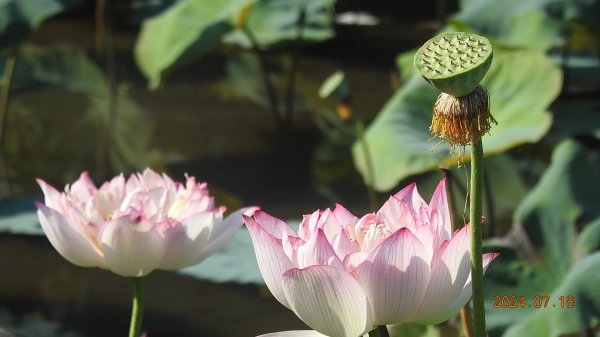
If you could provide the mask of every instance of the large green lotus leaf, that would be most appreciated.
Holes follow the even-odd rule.
[[[264,84],[259,62],[258,58],[256,54],[248,51],[239,53],[228,59],[226,67],[228,78],[221,83],[219,88],[223,94],[233,97],[238,97],[247,99],[256,104],[262,107],[268,107],[267,96],[264,91]]]
[[[38,86],[64,90],[75,92],[92,93],[107,92],[107,83],[103,74],[93,62],[80,50],[76,48],[67,46],[61,46],[49,49],[28,45],[24,45],[19,49],[13,82],[13,88],[18,89],[29,90]]]
[[[43,235],[43,231],[38,221],[34,204],[36,200],[43,201],[42,197],[36,199],[32,198],[24,198],[3,200],[0,204],[0,233],[22,234],[29,235]]]
[[[239,229],[231,240],[221,249],[201,263],[181,270],[180,273],[190,275],[202,279],[207,279],[216,282],[236,282],[241,283],[264,284],[264,282],[257,263],[250,234],[246,228]]]
[[[7,145],[19,142],[19,146],[14,147],[15,165],[21,165],[22,173],[35,174],[35,168],[43,165],[47,170],[63,171],[66,175],[70,169],[80,171],[95,164],[95,155],[98,130],[111,127],[108,157],[113,170],[117,172],[126,172],[143,168],[157,161],[156,153],[148,149],[154,128],[143,110],[126,95],[117,93],[114,114],[110,110],[109,85],[101,70],[79,49],[68,47],[43,48],[28,46],[23,46],[19,51],[17,69],[14,80],[20,89],[14,93],[11,107],[21,112],[13,115],[22,118],[30,118],[26,121],[39,127],[30,131],[27,138],[18,136],[20,131],[9,129],[7,133]],[[68,154],[70,159],[67,167],[60,157]],[[69,132],[56,132],[58,127]],[[24,138],[28,143],[23,143]]]
[[[509,336],[556,336],[566,333],[573,333],[590,324],[591,318],[583,313],[597,314],[600,307],[600,292],[588,291],[590,281],[585,272],[591,268],[597,268],[598,226],[600,211],[594,203],[600,196],[600,178],[596,173],[600,169],[597,162],[577,142],[566,140],[558,145],[553,154],[551,164],[535,187],[515,212],[515,224],[511,234],[498,242],[504,242],[504,247],[489,247],[494,251],[502,253],[492,264],[486,274],[486,313],[489,330],[497,336],[511,325],[521,326],[516,334],[510,332]],[[514,296],[523,296],[526,303],[525,308],[493,308],[494,296]],[[536,310],[533,303],[535,296],[550,296],[549,308]],[[575,296],[576,309],[560,308],[560,296]],[[563,324],[554,324],[564,319],[574,321]],[[583,228],[580,235],[576,229]]]
[[[262,0],[254,4],[248,16],[246,24],[249,29],[255,36],[259,45],[263,46],[273,44],[284,41],[297,39],[298,35],[298,25],[301,11],[304,11],[304,22],[301,34],[301,39],[307,41],[322,41],[333,37],[332,22],[332,12],[330,8],[335,2],[335,0],[288,0],[284,1],[276,0]],[[225,41],[232,43],[237,43],[246,47],[250,47],[250,42],[245,34],[238,30],[232,32],[225,37]]]
[[[500,223],[493,223],[489,220],[493,220],[511,223],[514,211],[527,194],[527,189],[521,177],[520,173],[514,160],[508,154],[498,154],[486,158],[485,163],[485,173],[489,178],[489,185],[485,184],[485,189],[489,186],[493,201],[494,212],[493,217],[488,208],[489,205],[484,196],[483,215],[488,218],[483,226],[498,226]],[[450,169],[456,184],[459,184],[460,188],[455,188],[455,196],[457,211],[463,215],[458,218],[467,217],[468,211],[465,201],[467,198],[466,192],[469,185],[468,179],[470,174],[470,168],[468,164]],[[496,232],[500,232],[501,228],[499,228]]]
[[[547,293],[549,297],[548,307],[537,309],[525,320],[521,323],[510,327],[502,336],[507,337],[520,337],[524,336],[535,337],[555,337],[582,332],[595,324],[600,316],[600,278],[600,253],[595,253],[587,256],[571,269],[559,286],[551,293]],[[572,295],[574,299],[574,307],[570,308],[566,307],[566,299],[560,300],[561,296],[565,298]],[[508,309],[517,311],[519,309]]]
[[[461,10],[453,16],[451,21],[456,21],[465,25],[475,33],[483,34],[493,41],[512,46],[517,46],[542,50],[547,50],[551,47],[564,43],[563,32],[565,28],[564,23],[551,16],[548,12],[548,5],[557,1],[551,0],[531,0],[527,1],[515,0],[505,0],[501,1],[489,0],[464,0],[460,2]]]
[[[586,255],[596,251],[600,250],[600,217],[594,221],[587,225],[581,232],[578,238],[575,251],[576,255],[575,258],[579,258]]]
[[[493,64],[482,83],[488,88],[491,99],[491,110],[499,125],[492,127],[490,134],[483,137],[484,150],[486,154],[500,153],[520,144],[528,142],[536,142],[548,131],[552,120],[551,115],[545,111],[558,94],[562,81],[561,72],[546,55],[538,51],[495,48]],[[453,164],[459,159],[469,160],[468,148],[463,157],[452,156],[446,143],[435,140],[430,141],[431,135],[429,131],[433,105],[439,93],[419,76],[413,75],[385,106],[376,119],[368,128],[366,138],[372,155],[375,177],[374,187],[380,191],[388,191],[404,178],[436,168],[441,164]],[[354,162],[364,177],[366,165],[362,147],[355,143],[353,147]]]
[[[197,58],[213,49],[221,40],[222,36],[233,28],[233,21],[243,8],[255,0],[188,0],[178,2],[159,15],[144,21],[134,49],[136,62],[144,75],[148,78],[150,87],[157,87],[170,69],[187,61]]]
[[[31,33],[36,30],[40,23],[46,19],[82,2],[78,0],[0,0],[0,48],[5,47],[19,43]]]
[[[600,216],[600,209],[597,204],[600,199],[600,166],[587,156],[584,147],[573,141],[563,141],[554,151],[550,168],[545,172],[540,181],[521,204],[515,213],[515,221],[520,224],[529,239],[533,249],[540,254],[544,255],[547,262],[547,268],[551,269],[556,275],[564,275],[570,267],[572,246],[564,243],[574,243],[574,223],[587,223]]]

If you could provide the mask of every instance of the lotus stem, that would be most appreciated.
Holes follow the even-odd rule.
[[[296,77],[298,64],[300,44],[303,38],[306,14],[304,9],[299,10],[299,16],[297,26],[297,32],[296,37],[293,43],[291,55],[291,62],[288,73],[288,79],[285,98],[285,111],[284,122],[286,127],[290,127],[294,112],[295,91],[296,83]]]
[[[388,330],[386,325],[379,325],[369,333],[369,337],[390,337]]]
[[[492,190],[492,184],[489,175],[484,175],[484,189],[486,205],[486,213],[487,219],[486,221],[488,225],[485,234],[485,238],[493,237],[495,234],[496,215],[495,204],[493,195]],[[484,164],[485,171],[487,171],[487,167],[489,167],[489,165]]]
[[[280,128],[285,127],[279,109],[279,102],[276,90],[270,78],[266,59],[264,54],[260,47],[256,38],[250,29],[245,25],[242,26],[242,31],[248,39],[251,45],[253,51],[258,59],[264,87],[266,93],[268,98],[269,105],[274,121]]]
[[[378,204],[377,200],[377,196],[373,186],[375,181],[373,164],[369,147],[367,143],[364,135],[365,127],[364,122],[361,116],[357,114],[354,115],[356,132],[358,140],[362,147],[365,158],[366,163],[367,179],[366,185],[368,192],[368,196],[371,209],[374,213],[377,209]]]
[[[11,51],[7,56],[5,63],[4,76],[0,93],[0,150],[2,169],[5,182],[6,194],[2,196],[8,197],[12,194],[12,190],[10,182],[5,142],[6,142],[6,128],[10,93],[16,65],[16,60],[17,58],[16,51]]]
[[[456,182],[452,173],[449,168],[442,168],[442,170],[446,179],[446,191],[450,216],[451,224],[451,228],[452,234],[463,226],[458,226],[460,220],[457,215],[455,202],[454,197],[454,185]],[[473,337],[473,329],[472,314],[469,302],[460,310],[460,317],[462,329],[465,337]]]
[[[134,285],[134,292],[132,306],[132,313],[129,333],[129,337],[140,337],[141,333],[141,329],[143,316],[144,296],[143,283],[143,277],[133,277]]]
[[[473,305],[473,317],[474,337],[485,337],[485,318],[483,286],[483,269],[482,246],[482,213],[483,181],[484,167],[483,162],[484,158],[482,142],[480,138],[471,145],[471,177],[470,198],[471,252],[472,297]]]

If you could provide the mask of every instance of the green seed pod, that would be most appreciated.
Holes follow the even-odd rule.
[[[465,96],[473,92],[488,70],[491,64],[493,56],[492,46],[487,38],[474,34],[469,34],[462,32],[455,33],[443,33],[427,41],[417,52],[414,59],[414,64],[424,78],[435,87],[448,94],[457,97]]]

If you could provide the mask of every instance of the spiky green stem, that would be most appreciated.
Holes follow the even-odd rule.
[[[134,285],[134,292],[132,306],[132,311],[130,327],[129,333],[129,337],[140,337],[143,315],[144,298],[143,281],[143,277],[133,277]]]
[[[485,316],[483,286],[483,270],[482,247],[482,197],[484,168],[483,163],[484,158],[482,142],[481,138],[472,144],[471,151],[471,178],[470,201],[471,247],[471,263],[473,314],[474,337],[485,337]]]

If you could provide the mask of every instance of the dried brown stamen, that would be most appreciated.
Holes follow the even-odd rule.
[[[489,103],[489,95],[486,89],[479,84],[474,91],[467,95],[462,97],[457,97],[444,93],[440,94],[434,106],[434,111],[432,123],[430,129],[434,136],[442,138],[448,139],[453,150],[456,145],[465,146],[479,140],[484,134],[488,133],[491,127],[491,122],[498,124],[490,112]]]

